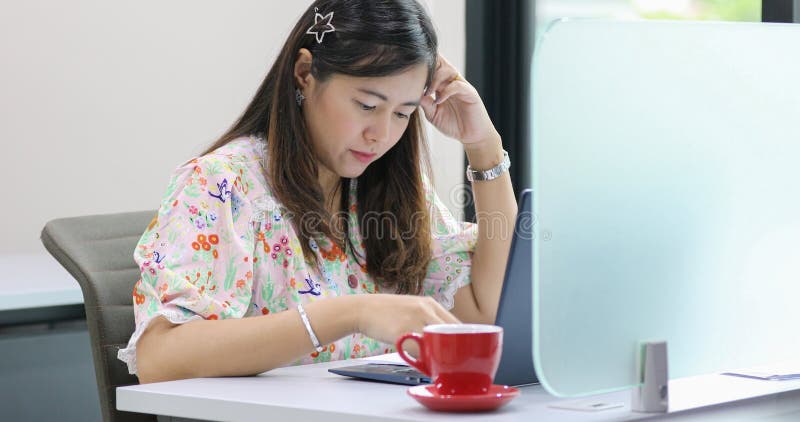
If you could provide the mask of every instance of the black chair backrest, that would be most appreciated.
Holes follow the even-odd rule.
[[[45,247],[55,258],[79,283],[83,294],[86,317],[90,337],[102,414],[105,421],[156,421],[156,416],[116,410],[116,386],[138,384],[137,377],[129,374],[125,363],[117,359],[118,350],[125,347],[135,328],[132,301],[133,286],[140,277],[139,270],[133,258],[135,246],[148,224],[156,216],[156,211],[135,212],[56,219],[48,222],[41,233],[41,239]]]

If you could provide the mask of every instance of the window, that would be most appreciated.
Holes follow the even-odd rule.
[[[621,19],[653,19],[730,21],[761,22],[762,0],[540,0],[536,2],[537,24],[537,33],[541,33],[550,21],[562,17],[591,17]]]

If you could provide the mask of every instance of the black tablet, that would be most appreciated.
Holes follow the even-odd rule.
[[[409,366],[400,364],[372,363],[329,369],[328,371],[335,374],[357,378],[396,384],[412,385],[431,384],[431,379],[426,375]]]

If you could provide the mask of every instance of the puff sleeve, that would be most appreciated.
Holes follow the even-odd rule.
[[[423,283],[423,294],[432,297],[448,310],[453,308],[455,294],[458,289],[470,283],[471,258],[477,244],[478,232],[477,224],[468,222],[458,222],[438,196],[432,186],[426,181],[426,194],[430,211],[432,242],[432,258],[429,264],[427,275]]]
[[[229,156],[212,154],[195,159],[178,168],[173,174],[157,215],[139,240],[133,256],[141,271],[141,279],[134,285],[133,296],[136,328],[126,348],[118,351],[118,358],[127,363],[130,374],[136,374],[136,343],[153,318],[161,315],[173,323],[179,324],[202,318],[209,319],[240,318],[246,313],[252,294],[253,265],[252,261],[254,244],[251,222],[253,210],[246,198],[247,188],[237,176],[241,171]]]

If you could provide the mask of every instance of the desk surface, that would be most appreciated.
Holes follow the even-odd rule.
[[[551,396],[540,386],[522,387],[522,395],[500,410],[489,413],[461,414],[431,412],[406,395],[406,386],[359,381],[327,373],[328,368],[351,365],[357,362],[352,360],[295,367],[280,368],[254,377],[194,379],[117,388],[117,408],[123,410],[197,419],[242,421],[263,420],[267,415],[275,420],[374,421],[441,421],[445,420],[530,421],[616,421],[646,419],[655,416],[630,412],[630,391],[624,391],[595,396],[590,399],[622,403],[624,407],[596,412],[587,412],[556,409],[548,406],[564,400]],[[726,420],[746,414],[748,418],[770,416],[772,421],[795,420],[800,416],[800,381],[769,382],[717,375],[711,375],[670,381],[671,406],[669,417],[684,420]]]
[[[0,311],[79,304],[83,303],[82,292],[76,280],[52,257],[44,253],[37,254],[0,254]]]

